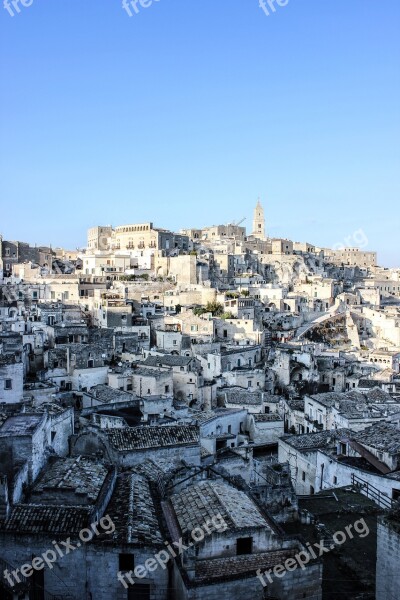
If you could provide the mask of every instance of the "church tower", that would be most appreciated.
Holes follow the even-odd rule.
[[[260,239],[265,240],[265,225],[264,210],[260,202],[259,198],[256,207],[254,210],[253,225],[253,230],[252,235]]]

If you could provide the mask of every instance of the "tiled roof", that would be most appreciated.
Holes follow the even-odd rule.
[[[47,506],[31,504],[19,504],[13,508],[7,521],[0,524],[1,528],[8,532],[40,534],[77,534],[90,523],[92,511],[92,507],[59,506]]]
[[[257,414],[253,415],[254,419],[256,422],[260,422],[283,421],[283,417],[276,413],[269,414],[260,413],[262,414]]]
[[[35,413],[40,414],[47,413],[53,416],[61,415],[63,413],[69,410],[69,408],[66,408],[55,402],[45,402],[37,406],[28,407],[26,410],[26,414]]]
[[[199,444],[199,431],[198,427],[190,425],[168,425],[166,426],[144,426],[107,431],[107,435],[111,445],[119,451],[139,450],[149,448],[157,448],[169,446],[181,446]]]
[[[261,349],[261,345],[254,345],[252,346],[238,346],[237,348],[229,350],[223,350],[220,352],[221,356],[225,356],[244,353],[246,352],[255,351]]]
[[[259,568],[263,572],[276,566],[284,563],[286,559],[294,557],[298,549],[287,549],[285,550],[258,553],[247,555],[235,556],[224,558],[201,560],[196,561],[195,566],[195,574],[196,582],[206,583],[215,580],[229,578],[233,578],[249,574],[255,574]]]
[[[286,400],[286,404],[288,405],[291,410],[296,410],[304,412],[304,409],[305,403],[304,399],[294,398],[296,399],[290,399]]]
[[[340,440],[343,436],[347,436],[352,433],[350,430],[344,429],[337,429],[339,430],[324,431],[306,434],[285,436],[282,440],[295,448],[300,450],[324,448],[330,447],[335,445],[337,440]]]
[[[369,446],[381,451],[390,453],[391,454],[396,454],[400,453],[400,431],[395,424],[384,422],[379,422],[365,429],[361,432],[352,436],[360,444],[364,446]]]
[[[261,406],[263,402],[262,392],[248,392],[247,390],[239,389],[225,389],[223,388],[219,390],[218,395],[220,397],[226,397],[226,402],[230,404],[237,404],[243,406],[248,405]]]
[[[63,492],[76,493],[76,498],[73,503],[77,505],[88,502],[95,503],[108,474],[108,468],[103,464],[85,457],[80,457],[74,458],[59,458],[44,470],[43,474],[35,485],[32,491],[33,494],[44,494],[44,503],[51,503],[51,495],[55,494],[55,504],[57,495]]]
[[[113,534],[99,536],[101,541],[116,540],[124,544],[159,545],[163,544],[163,538],[160,532],[156,511],[148,483],[144,477],[136,473],[125,473],[118,477],[116,488],[109,504],[105,512],[111,519],[116,527]]]
[[[203,411],[193,413],[192,420],[192,424],[202,425],[212,421],[217,418],[231,415],[243,412],[243,408],[225,408],[221,407],[213,410]]]
[[[147,459],[135,467],[135,472],[139,474],[144,476],[148,481],[157,482],[161,479],[166,477],[170,474],[174,472],[181,467],[182,467],[182,463],[179,461],[170,461],[163,459],[158,459],[157,463],[150,459]]]
[[[90,389],[90,393],[95,397],[98,402],[105,403],[112,403],[125,402],[132,401],[137,399],[137,397],[131,393],[111,387],[107,385],[99,384]]]
[[[150,354],[142,364],[145,366],[149,366],[153,367],[160,366],[167,366],[171,367],[178,366],[187,366],[193,359],[193,357],[187,357],[183,356],[166,354],[162,356],[151,356]]]
[[[191,486],[174,495],[170,499],[172,505],[183,536],[188,535],[195,527],[202,527],[206,521],[220,514],[224,519],[229,529],[238,529],[252,527],[260,527],[269,528],[268,524],[252,500],[248,497],[246,493],[224,483],[212,481],[205,481],[195,485]]]

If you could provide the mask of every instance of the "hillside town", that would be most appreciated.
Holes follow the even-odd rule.
[[[38,246],[0,236],[0,594],[6,600],[99,600],[298,599],[397,600],[400,596],[398,561],[400,554],[400,269],[381,267],[377,253],[366,249],[364,231],[346,232],[351,243],[319,248],[311,242],[270,238],[262,202],[258,199],[248,231],[244,220],[172,232],[151,222],[89,228],[86,248],[75,250]]]

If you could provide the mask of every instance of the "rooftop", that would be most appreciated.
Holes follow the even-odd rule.
[[[247,574],[254,574],[259,569],[263,572],[276,566],[284,563],[286,559],[294,557],[298,549],[292,549],[259,553],[254,554],[214,559],[200,560],[196,561],[195,568],[195,573],[196,581],[206,583],[215,580],[233,578],[243,576]]]
[[[194,445],[199,443],[199,432],[198,427],[190,425],[168,425],[166,426],[142,426],[130,428],[107,431],[108,438],[112,446],[119,451],[140,450],[148,448],[157,448],[169,446],[181,446]]]
[[[202,527],[207,520],[219,515],[223,518],[229,529],[256,528],[260,527],[270,529],[269,525],[256,506],[246,493],[224,483],[213,481],[204,481],[189,487],[174,495],[170,498],[182,535],[188,535],[195,527]]]
[[[339,439],[346,438],[353,433],[347,429],[338,429],[336,430],[326,431],[297,435],[289,435],[282,438],[284,442],[299,450],[311,450],[313,449],[324,448],[335,445]]]
[[[23,415],[8,417],[0,428],[0,437],[32,436],[44,418],[42,414],[36,415]]]
[[[103,535],[99,537],[103,540],[108,539],[112,541],[116,540],[124,544],[161,545],[164,539],[161,535],[155,507],[148,483],[145,477],[137,473],[123,473],[118,478],[116,488],[105,513],[110,517],[115,526],[115,532],[111,535]]]
[[[79,505],[84,500],[90,503],[95,503],[108,474],[109,470],[105,465],[100,462],[92,460],[88,458],[80,456],[76,458],[59,458],[45,469],[42,475],[34,486],[32,493],[36,496],[43,493],[45,503],[52,503],[52,495],[54,495],[54,503],[57,503],[58,494],[63,492],[65,493],[69,492],[75,494],[74,504]]]
[[[149,366],[153,367],[162,366],[170,367],[181,366],[187,366],[193,361],[193,357],[187,357],[183,356],[166,354],[161,356],[151,356],[150,354],[142,364],[145,366]]]
[[[32,504],[19,504],[13,508],[7,521],[3,522],[0,521],[0,528],[8,532],[14,532],[18,534],[23,534],[27,533],[36,534],[77,534],[89,524],[92,513],[92,507],[58,506],[47,506]]]
[[[361,432],[352,436],[357,442],[364,446],[368,446],[391,454],[396,454],[400,453],[400,430],[396,425],[386,422],[379,422],[365,429]]]
[[[90,389],[90,393],[95,397],[98,402],[105,403],[116,403],[121,402],[132,401],[137,399],[137,397],[131,393],[111,387],[107,385],[99,384]]]

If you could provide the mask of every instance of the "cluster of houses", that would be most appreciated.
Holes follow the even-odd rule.
[[[0,238],[0,596],[9,599],[184,600],[252,597],[256,600],[322,599],[326,570],[322,559],[311,560],[302,568],[260,581],[260,573],[270,572],[307,549],[307,541],[299,534],[304,523],[314,523],[312,512],[304,509],[304,499],[322,498],[344,489],[371,501],[377,513],[376,588],[362,598],[399,598],[396,562],[400,547],[400,270],[380,268],[375,253],[351,248],[336,250],[266,236],[263,207],[257,202],[251,235],[238,223],[171,232],[148,223],[89,229],[86,249],[79,251],[37,247]],[[75,549],[42,568],[22,568],[68,538]],[[85,544],[80,533],[97,526],[96,534]],[[210,522],[218,518],[225,526],[210,528]],[[110,530],[98,531],[105,518]],[[164,551],[165,561],[153,559]]]

